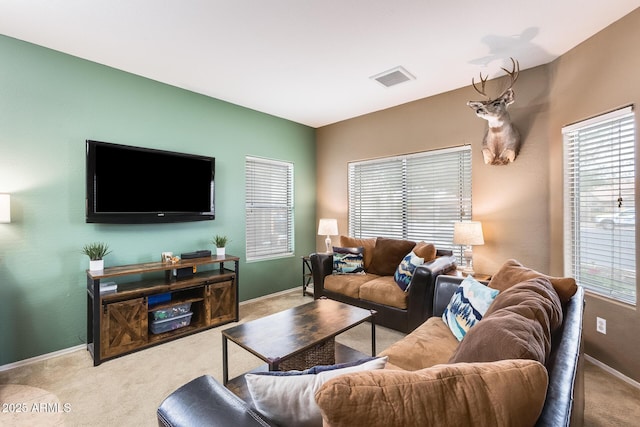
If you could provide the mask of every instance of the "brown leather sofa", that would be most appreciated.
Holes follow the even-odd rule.
[[[340,246],[364,246],[364,273],[359,275],[333,274],[333,255],[329,253],[315,253],[310,256],[313,276],[314,299],[325,297],[359,307],[376,311],[376,324],[403,332],[410,332],[432,315],[431,304],[435,280],[438,275],[453,271],[456,267],[456,260],[451,251],[445,250],[437,250],[431,245],[435,259],[429,260],[414,270],[407,292],[400,289],[394,280],[393,273],[404,257],[417,245],[407,240],[382,238],[364,239],[354,239],[344,236],[340,236]]]
[[[584,401],[582,323],[583,319],[584,293],[582,287],[578,286],[576,291],[562,306],[563,322],[551,335],[552,346],[544,365],[548,374],[548,385],[542,398],[543,406],[535,425],[549,427],[579,426],[583,424]],[[205,375],[194,380],[175,391],[163,401],[157,412],[159,426],[272,426],[276,425],[232,393],[210,376]],[[456,289],[463,279],[458,277],[439,275],[434,284],[433,297],[429,304],[433,317],[416,331],[383,352],[392,362],[394,354],[401,353],[403,341],[414,339],[428,329],[430,324],[436,324]],[[509,410],[505,402],[512,400],[510,394],[519,392],[508,385],[504,390],[508,398],[496,402],[497,395],[491,395],[492,408],[483,407],[487,410]],[[379,378],[414,374],[401,366],[387,367],[393,370],[371,371]],[[494,363],[499,365],[530,366],[539,362],[524,360],[501,360]],[[472,414],[469,418],[459,419],[453,425],[477,425],[478,419]],[[415,396],[400,397],[397,408],[406,408]],[[348,376],[357,379],[367,373],[338,376],[329,382],[344,382]],[[427,370],[455,369],[457,364],[441,364]],[[468,392],[473,396],[484,387]],[[442,399],[424,397],[431,402]],[[429,351],[429,345],[423,345],[424,352]],[[447,413],[458,408],[447,407]],[[467,367],[478,364],[471,364],[462,364]],[[415,371],[419,376],[421,371]]]

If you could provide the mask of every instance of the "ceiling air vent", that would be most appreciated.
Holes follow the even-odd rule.
[[[370,78],[375,80],[382,85],[386,87],[391,87],[410,80],[415,80],[415,77],[406,70],[401,66],[399,66],[394,68],[373,76]]]

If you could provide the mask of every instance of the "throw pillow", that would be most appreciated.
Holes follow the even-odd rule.
[[[375,251],[367,272],[382,276],[393,276],[397,267],[405,256],[414,248],[415,242],[401,239],[397,239],[378,237],[376,241]]]
[[[335,377],[345,374],[374,369],[382,369],[386,366],[387,357],[375,359],[356,366],[322,372],[315,375],[311,374],[286,376],[270,376],[251,374],[245,374],[248,389],[256,409],[279,425],[283,426],[322,427],[322,416],[315,400],[315,394],[325,382]]]
[[[472,326],[479,322],[500,291],[491,289],[477,281],[471,276],[467,276],[457,288],[443,313],[442,318],[459,341],[461,341]]]
[[[403,291],[408,292],[409,288],[414,272],[416,268],[424,263],[424,258],[419,257],[412,251],[408,254],[407,254],[397,268],[394,275],[394,280]]]
[[[364,259],[364,268],[367,272],[374,254],[376,242],[376,238],[358,239],[347,236],[341,235],[339,238],[339,246],[344,247],[363,247],[364,251],[363,255]]]
[[[423,258],[425,263],[429,262],[435,259],[437,254],[437,250],[434,244],[424,242],[420,242],[414,247],[413,251],[418,257]]]
[[[506,261],[496,274],[492,278],[488,286],[495,289],[502,291],[512,286],[532,278],[541,277],[549,279],[555,290],[558,294],[562,303],[566,303],[577,291],[577,285],[574,278],[552,277],[528,268],[524,266],[516,260],[511,259]]]
[[[361,247],[348,248],[340,247],[333,247],[333,274],[365,274],[363,260],[363,248]]]
[[[444,364],[413,372],[396,370],[361,372],[335,378],[324,384],[316,395],[316,401],[328,426],[461,426],[488,427],[518,425],[534,426],[544,406],[548,382],[547,370],[540,363],[527,360],[506,360],[498,362],[448,365]]]
[[[469,362],[488,362],[506,359],[530,359],[545,364],[550,353],[552,333],[562,324],[563,316],[560,300],[550,282],[543,278],[536,278],[516,285],[500,293],[485,314],[484,318],[468,333],[450,358],[448,363]]]

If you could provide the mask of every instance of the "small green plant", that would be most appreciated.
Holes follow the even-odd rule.
[[[226,244],[230,241],[227,236],[221,235],[217,235],[213,238],[212,243],[218,248],[222,248],[226,247]]]
[[[106,243],[98,242],[87,244],[83,246],[82,253],[88,256],[92,261],[99,260],[103,259],[106,255],[110,253],[109,247]]]

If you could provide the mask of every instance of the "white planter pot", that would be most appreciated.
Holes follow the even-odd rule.
[[[89,269],[91,271],[100,271],[104,269],[104,260],[90,260],[90,264]]]
[[[225,248],[216,248],[216,256],[219,257],[224,257],[225,255]]]

